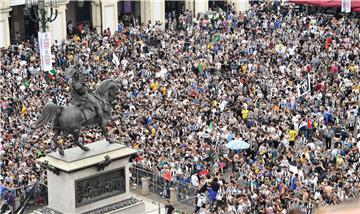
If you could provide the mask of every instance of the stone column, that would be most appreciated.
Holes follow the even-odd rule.
[[[110,28],[112,35],[116,30],[117,32],[118,21],[118,17],[117,0],[102,0],[101,2],[102,20],[102,31],[103,31],[108,28]]]
[[[148,20],[147,17],[148,13],[147,15],[147,11],[148,5],[147,7],[148,1],[146,0],[141,0],[140,4],[141,16],[140,14],[141,18],[141,22],[146,24]]]
[[[91,3],[91,14],[92,24],[93,28],[95,28],[97,33],[101,33],[102,29],[101,16],[101,8],[100,1],[98,0],[93,0]]]
[[[58,13],[56,18],[53,22],[47,23],[47,27],[48,27],[47,31],[51,32],[51,38],[53,43],[55,40],[60,41],[65,40],[67,35],[66,13],[66,6],[69,2],[69,0],[61,0],[63,1],[59,1],[58,9],[57,7]],[[51,5],[47,4],[46,5],[47,16],[50,16],[50,6]],[[53,13],[55,13],[55,9],[54,8]]]
[[[164,24],[165,18],[165,0],[155,0],[151,2],[151,23],[154,24],[158,21],[159,21],[163,24]]]
[[[248,10],[249,10],[249,0],[232,0],[234,7],[235,11],[238,12],[244,12]]]
[[[149,193],[149,178],[145,177],[143,177],[142,179],[141,177],[142,185],[141,194],[144,195],[148,195]]]
[[[9,13],[12,9],[9,6],[9,1],[6,0],[0,4],[0,49],[1,47],[5,47],[7,48],[10,44],[10,37],[9,18]]]
[[[144,23],[148,23],[148,21],[151,21],[151,24],[155,24],[157,22],[155,21],[159,21],[163,24],[164,24],[165,18],[165,0],[155,0],[151,1],[147,0],[142,0],[141,3],[141,22]]]
[[[200,13],[206,13],[208,10],[208,0],[195,0],[195,16],[196,16]]]
[[[176,189],[172,187],[170,189],[170,203],[175,203],[177,200],[177,196]]]
[[[186,9],[193,12],[194,14],[194,0],[185,0],[185,9]]]

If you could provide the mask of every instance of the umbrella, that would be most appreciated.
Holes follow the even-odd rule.
[[[249,148],[250,146],[251,145],[242,140],[234,140],[230,141],[227,145],[226,143],[226,147],[232,150],[242,150],[242,149],[244,150]]]

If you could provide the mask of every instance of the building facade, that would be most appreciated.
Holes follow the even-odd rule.
[[[52,41],[58,40],[62,40],[66,38],[69,27],[81,24],[89,24],[99,32],[109,28],[111,32],[117,31],[119,20],[124,20],[130,22],[154,23],[158,21],[164,23],[165,15],[168,11],[187,9],[191,11],[195,14],[204,13],[209,9],[209,0],[185,0],[177,1],[155,0],[140,0],[136,1],[120,0],[79,0],[75,1],[65,0],[57,0],[57,8],[58,12],[56,18],[53,22],[47,23],[47,31],[51,32]],[[40,24],[35,22],[26,15],[24,15],[24,10],[26,6],[26,2],[37,2],[37,0],[0,0],[0,47],[7,47],[18,40],[28,39],[37,34]],[[235,11],[246,11],[249,7],[249,0],[228,0],[224,2],[234,5]],[[46,15],[50,14],[50,2],[55,0],[45,0]],[[31,12],[33,16],[35,12]]]

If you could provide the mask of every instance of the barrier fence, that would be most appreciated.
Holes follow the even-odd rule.
[[[190,183],[182,182],[175,179],[170,181],[166,179],[159,173],[155,173],[140,167],[130,167],[131,177],[131,182],[133,186],[136,186],[136,190],[137,194],[146,195],[148,191],[150,193],[155,194],[159,197],[158,200],[169,200],[173,206],[179,210],[191,212],[195,209],[196,201],[197,188],[193,187]]]
[[[147,211],[146,213],[164,213],[165,207],[164,205],[168,199],[175,208],[177,213],[193,213],[196,206],[196,199],[197,189],[190,184],[175,179],[170,181],[166,179],[159,173],[155,173],[145,169],[137,167],[130,167],[130,185],[131,191],[152,199],[154,204],[156,204],[158,208],[151,211]],[[0,199],[0,213],[28,213],[28,206],[34,209],[48,205],[47,186],[40,182],[34,184],[6,190],[1,192]],[[296,208],[300,209],[300,212],[304,214],[311,214],[313,211],[313,203],[301,203],[293,202],[289,208]],[[251,213],[257,213],[252,211]]]
[[[47,186],[40,182],[31,185],[23,186],[16,188],[5,189],[1,191],[0,198],[0,213],[23,213],[28,205],[33,206],[37,206],[39,207],[46,206],[48,203]]]
[[[131,176],[130,179],[131,186],[136,186],[136,193],[140,195],[147,195],[142,192],[144,189],[144,182],[146,182],[148,192],[154,194],[159,197],[151,197],[159,206],[159,210],[165,210],[164,205],[168,199],[179,213],[190,213],[195,209],[197,189],[193,187],[188,183],[177,181],[169,181],[167,180],[159,174],[140,168],[130,167]],[[48,195],[47,186],[40,182],[30,185],[14,188],[2,189],[0,196],[0,213],[17,213],[19,210],[26,213],[30,210],[40,208],[48,205]],[[133,188],[131,192],[135,192]],[[148,213],[155,213],[153,211]]]

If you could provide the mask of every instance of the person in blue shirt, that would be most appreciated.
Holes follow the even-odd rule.
[[[276,19],[274,24],[275,28],[276,29],[280,29],[282,24],[281,25],[281,21],[278,19]]]
[[[293,176],[291,180],[290,187],[293,191],[294,190],[297,188],[297,182],[299,179],[298,178],[298,174],[295,174],[295,176]]]
[[[332,115],[329,111],[325,111],[323,115],[324,116],[325,124],[326,125],[328,125],[331,121],[332,123]]]
[[[120,23],[118,25],[118,32],[121,33],[122,33],[124,26],[124,25],[121,20]]]
[[[229,133],[227,136],[227,141],[229,142],[234,139],[234,137],[233,133]]]

